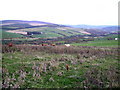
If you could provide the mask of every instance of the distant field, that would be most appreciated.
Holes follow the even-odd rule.
[[[13,31],[20,32],[42,32],[42,34],[37,34],[31,35],[32,37],[47,38],[58,37],[62,37],[76,35],[82,35],[86,33],[84,32],[80,29],[74,29],[74,30],[69,28],[65,28],[51,27],[38,27],[36,28],[32,28],[18,29]],[[8,33],[4,31],[3,32],[3,33],[5,37],[4,38],[20,37],[21,36],[18,32],[18,34],[12,33]]]
[[[32,37],[41,38],[49,38],[52,37],[50,38],[57,37],[64,37],[62,35],[49,32],[44,33],[46,34],[34,35],[32,35]]]
[[[77,46],[104,46],[117,47],[118,45],[118,40],[114,40],[114,39],[114,38],[118,38],[120,36],[118,35],[108,35],[108,36],[97,38],[93,41],[91,41],[80,43],[73,43],[70,45]],[[112,38],[113,40],[107,40],[109,39],[107,38]]]
[[[61,28],[61,30],[57,28],[47,27],[43,27],[41,28],[37,28],[32,31],[44,32],[42,33],[44,34],[38,35],[33,35],[33,37],[47,38],[48,36],[48,38],[51,37],[62,37],[66,36],[79,35],[83,33],[77,32],[74,30],[69,29],[63,30]]]
[[[102,38],[97,38],[94,40],[107,40],[109,38],[115,39],[116,38],[120,38],[120,36],[117,34],[112,34],[114,35],[109,35]]]
[[[7,38],[12,38],[23,37],[22,35],[14,33],[4,32],[6,31],[1,31],[0,34],[0,38],[4,38],[2,39]]]
[[[90,41],[83,43],[73,43],[70,45],[79,46],[112,46],[110,47],[114,46],[118,46],[118,41],[112,40],[100,40],[96,41]]]

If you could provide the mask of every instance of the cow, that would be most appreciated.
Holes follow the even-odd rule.
[[[57,46],[54,44],[50,44],[50,46]]]
[[[65,65],[67,72],[69,68],[68,65],[68,64]]]
[[[8,43],[8,47],[13,47],[13,44],[12,43]]]
[[[70,44],[65,44],[66,47],[70,47]]]
[[[109,40],[113,40],[113,38],[106,38]]]
[[[115,40],[118,40],[118,38],[115,38]]]
[[[47,46],[47,44],[42,44],[42,46]]]

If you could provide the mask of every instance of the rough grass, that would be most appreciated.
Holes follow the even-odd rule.
[[[118,83],[118,79],[119,71],[118,73],[119,68],[118,61],[118,48],[102,47],[68,47],[70,48],[62,46],[57,47],[57,46],[53,47],[31,46],[23,45],[25,46],[20,45],[22,46],[15,46],[11,48],[7,47],[8,46],[3,46],[3,55],[2,59],[3,67],[2,73],[3,71],[3,88],[9,88],[7,87],[14,88],[117,88],[119,87]],[[66,67],[67,63],[69,68],[67,71]]]
[[[112,40],[96,40],[94,41],[90,41],[82,43],[73,43],[70,45],[79,46],[106,46],[115,47],[113,46],[117,47],[118,45],[118,41]]]

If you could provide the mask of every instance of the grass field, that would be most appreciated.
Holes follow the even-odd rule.
[[[119,40],[114,40],[116,38],[120,38],[120,37],[117,37],[120,35],[110,35],[103,37],[101,39],[101,37],[94,39],[94,41],[83,42],[79,43],[73,43],[70,45],[77,46],[102,46],[105,47],[103,46],[108,47],[106,46],[113,47],[118,47],[119,43],[118,44]],[[108,40],[108,38],[112,38],[113,40]]]
[[[119,68],[118,61],[117,48],[110,48],[90,47],[76,47],[78,46],[68,48],[63,46],[55,47],[50,47],[30,46],[20,46],[8,48],[7,46],[3,47],[3,55],[2,59],[3,69],[3,87],[6,88],[8,87],[13,88],[94,88],[115,88],[119,87],[118,82],[118,77],[119,71],[118,73]],[[66,65],[67,63],[68,68],[67,70]]]
[[[43,32],[43,34],[39,35],[34,35],[31,37],[36,37],[45,38],[58,37],[70,36],[75,35],[81,35],[81,33],[79,32],[77,32],[74,30],[69,29],[65,30],[60,30],[57,28],[47,27],[49,28],[45,27],[41,27],[43,28],[38,28],[34,29],[36,28],[32,29],[28,30],[30,29],[23,29],[23,31],[34,31]]]
[[[83,34],[75,30],[71,29],[60,28],[54,27],[38,27],[36,28],[29,28],[21,29],[17,29],[17,31],[21,31],[22,33],[22,31],[29,32],[41,32],[44,34],[38,34],[40,35],[36,34],[32,35],[32,37],[45,38],[59,37],[70,36],[75,35],[79,35]],[[3,38],[11,38],[20,37],[23,35],[13,33],[9,33],[4,31],[3,31],[2,35],[3,33]],[[79,30],[81,30],[80,28]],[[63,30],[64,29],[66,30]]]
[[[34,37],[37,38],[35,37],[40,38],[49,38],[60,37],[64,37],[61,35],[49,32],[47,32],[47,33],[39,35],[32,35],[32,37]]]
[[[7,38],[15,38],[22,37],[24,36],[19,34],[6,32],[5,31],[1,31],[0,33],[0,37],[4,39]]]
[[[90,41],[82,43],[73,43],[70,45],[79,46],[104,46],[102,47],[107,46],[114,47],[118,47],[118,41],[112,40],[97,40],[95,41]]]

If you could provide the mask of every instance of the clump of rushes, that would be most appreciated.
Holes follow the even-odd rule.
[[[79,59],[80,64],[83,64],[85,62],[82,58],[80,61]]]
[[[53,77],[50,77],[49,81],[55,82],[54,81]]]
[[[15,45],[14,47],[11,47],[15,49],[12,49],[12,52],[10,51],[11,49],[5,45],[3,45],[2,48],[2,52],[5,53],[9,53],[7,52],[12,53],[17,51],[21,52],[25,52],[29,53],[30,51],[30,53],[34,51],[34,52],[37,51],[50,53],[61,54],[65,54],[63,53],[68,54],[78,54],[77,57],[79,60],[81,57],[90,58],[88,57],[95,55],[93,56],[97,56],[101,57],[102,55],[102,57],[108,55],[118,55],[118,51],[117,48],[109,47],[110,48],[104,47],[97,47],[83,46],[79,46],[73,47],[75,46],[67,47],[59,46],[53,47],[45,46],[47,47],[37,46],[19,45]]]
[[[57,74],[58,76],[62,76],[63,74],[63,72],[58,72]]]
[[[97,70],[97,68],[92,68],[85,73],[85,78],[87,79],[83,81],[83,87],[92,88],[92,87],[99,88],[110,88],[119,87],[119,84],[117,78],[118,80],[118,73],[117,75],[116,71],[114,67],[111,68],[110,66],[109,70],[105,71]]]

